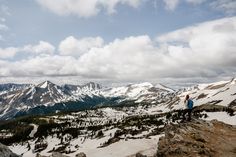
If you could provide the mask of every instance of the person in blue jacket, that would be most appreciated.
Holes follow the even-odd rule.
[[[186,106],[186,108],[183,113],[183,117],[182,121],[186,120],[186,116],[187,112],[188,114],[188,119],[187,120],[190,121],[191,121],[191,115],[193,107],[193,102],[190,98],[189,95],[186,95],[184,102]]]

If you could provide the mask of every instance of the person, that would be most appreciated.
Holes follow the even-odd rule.
[[[188,112],[188,119],[186,120],[191,121],[191,115],[193,107],[193,102],[190,98],[189,95],[186,95],[184,102],[186,106],[186,108],[183,112],[183,117],[182,121],[185,121],[186,119],[186,115]]]

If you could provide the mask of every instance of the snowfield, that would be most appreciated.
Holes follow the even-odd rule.
[[[236,115],[232,116],[228,116],[230,115],[225,112],[205,112],[208,116],[208,117],[203,119],[208,120],[213,120],[215,119],[219,121],[223,122],[227,124],[234,125],[236,125]]]
[[[135,156],[136,153],[141,153],[148,156],[151,156],[156,153],[158,145],[158,141],[160,137],[164,136],[163,134],[155,136],[150,137],[152,138],[146,139],[135,139],[121,140],[106,147],[98,148],[102,145],[100,144],[106,142],[109,138],[110,133],[113,133],[117,130],[115,129],[106,132],[106,136],[100,139],[84,139],[84,137],[81,137],[70,142],[70,148],[68,148],[68,149],[76,151],[76,152],[69,154],[65,155],[73,157],[80,152],[84,152],[87,156],[92,157],[122,157]],[[9,148],[15,153],[24,155],[21,157],[33,157],[37,154],[33,153],[32,149],[34,146],[35,141],[30,141],[29,143],[31,147],[30,151],[27,147],[27,144],[23,145],[23,146],[19,144],[10,146]],[[52,153],[48,153],[48,151],[52,150],[53,148],[58,146],[60,142],[60,140],[55,137],[51,138],[52,137],[48,137],[46,140],[49,145],[48,145],[47,149],[44,150],[39,154],[48,156]],[[77,147],[79,148],[75,148],[75,146]]]

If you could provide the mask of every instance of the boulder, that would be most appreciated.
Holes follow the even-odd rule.
[[[76,153],[76,157],[86,157],[86,154],[82,152],[77,154]]]

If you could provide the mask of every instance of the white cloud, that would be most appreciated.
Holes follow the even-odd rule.
[[[222,11],[228,14],[232,14],[236,13],[236,1],[234,0],[216,0],[211,3],[212,8],[216,9],[220,11]]]
[[[210,71],[211,69],[212,74],[223,73],[228,68],[232,68],[236,65],[233,60],[236,60],[236,45],[235,47],[236,39],[236,17],[226,18],[209,22],[204,23],[194,26],[175,31],[164,35],[157,38],[159,42],[174,46],[178,51],[183,51],[188,48],[188,51],[178,55],[183,57],[184,59],[189,60],[189,65],[198,67],[203,69],[199,69],[199,71],[195,71],[196,74],[201,74],[201,71],[205,73],[204,75],[211,75]],[[170,50],[169,53],[176,53],[177,51]],[[203,71],[208,71],[207,73]],[[187,61],[184,62],[187,63]]]
[[[165,8],[168,10],[172,10],[171,11],[175,10],[175,9],[178,5],[180,1],[178,0],[163,0],[165,4]]]
[[[78,63],[80,65],[79,72],[82,75],[86,77],[105,77],[124,80],[140,79],[142,80],[146,78],[152,79],[156,78],[173,77],[215,77],[219,75],[231,75],[235,72],[234,68],[236,65],[235,61],[236,59],[236,17],[233,17],[204,23],[172,32],[164,35],[158,38],[158,46],[147,36],[130,37],[123,39],[118,39],[108,44],[101,48],[92,49],[79,58]]]
[[[66,56],[60,56],[54,55],[56,56],[37,56],[33,58],[30,58],[23,60],[13,62],[7,61],[1,61],[0,59],[0,67],[6,67],[1,69],[0,70],[0,76],[11,76],[15,77],[26,76],[32,77],[37,76],[41,77],[46,76],[58,76],[73,75],[76,73],[76,69],[74,68],[76,63],[75,61],[77,61],[72,57]]]
[[[0,59],[2,59],[11,58],[15,56],[18,50],[18,49],[13,47],[9,47],[7,48],[0,48]]]
[[[102,46],[104,41],[103,40],[101,37],[91,37],[79,39],[74,38],[76,37],[71,36],[67,37],[67,38],[60,42],[59,49],[60,54],[63,55],[79,56],[89,51],[90,49],[100,47]]]
[[[51,44],[47,42],[43,41],[38,41],[40,42],[36,45],[27,45],[22,48],[21,51],[26,52],[38,54],[53,54],[55,50],[55,47]]]
[[[71,15],[69,14],[77,15],[80,17],[90,17],[98,14],[102,9],[106,10],[109,14],[116,12],[115,11],[116,6],[119,4],[127,5],[133,7],[138,7],[142,0],[56,0],[58,1],[52,0],[37,0],[38,3],[42,6],[59,15]]]
[[[79,65],[80,65],[79,72],[86,77],[99,77],[103,78],[104,77],[120,79],[129,78],[143,77],[144,72],[149,70],[149,68],[153,63],[153,59],[156,59],[155,53],[157,49],[153,47],[151,39],[147,36],[139,36],[135,37],[130,37],[123,39],[117,39],[101,48],[92,49],[87,53],[80,57],[78,61]]]
[[[18,53],[20,56],[20,53],[23,54],[28,57],[29,55],[32,56],[46,54],[53,54],[55,50],[55,47],[49,43],[44,41],[40,41],[37,45],[26,45],[22,47],[16,47],[0,48],[0,59],[9,59],[14,58]]]
[[[73,40],[65,44],[65,49],[68,49],[66,56],[58,55],[44,56],[40,55],[13,62],[11,61],[0,61],[0,67],[5,67],[0,69],[1,76],[52,76],[77,76],[86,79],[103,79],[124,81],[128,81],[156,79],[164,79],[199,78],[234,76],[236,73],[235,66],[236,68],[236,17],[232,17],[203,23],[171,32],[160,36],[154,42],[148,35],[138,36],[133,36],[122,39],[116,39],[110,43],[102,44],[98,46],[93,44],[81,50],[78,43],[85,39],[97,39],[95,38],[85,38],[79,40],[69,36],[65,41],[71,38]],[[70,52],[69,45],[74,42],[76,46]],[[73,52],[81,52],[79,57]]]

